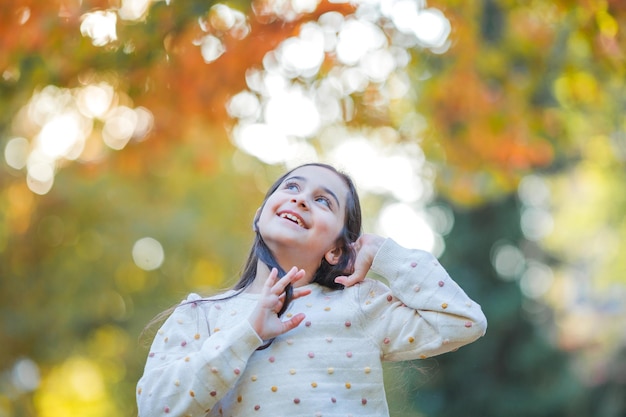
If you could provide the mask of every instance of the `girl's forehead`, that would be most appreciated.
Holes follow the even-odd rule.
[[[319,166],[312,165],[297,168],[290,173],[285,179],[296,178],[302,179],[311,185],[322,188],[326,188],[335,193],[342,201],[346,201],[349,190],[344,178],[337,173],[327,168]]]

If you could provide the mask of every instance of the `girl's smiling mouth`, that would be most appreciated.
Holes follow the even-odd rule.
[[[285,211],[278,214],[278,216],[284,219],[286,219],[297,224],[301,227],[306,229],[307,227],[303,219],[298,215],[292,212]]]

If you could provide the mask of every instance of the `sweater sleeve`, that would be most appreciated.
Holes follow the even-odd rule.
[[[454,350],[479,338],[485,334],[487,325],[486,319],[479,305],[470,299],[464,291],[449,276],[433,255],[424,251],[404,248],[388,238],[376,254],[371,270],[389,281],[390,288],[378,281],[368,280],[361,284],[359,291],[359,300],[368,332],[381,349],[383,360],[393,361],[426,358]]]
[[[250,356],[263,343],[247,320],[242,320],[237,326],[211,334],[207,317],[208,305],[204,305],[197,295],[191,294],[187,300],[177,307],[159,330],[152,344],[143,375],[138,383],[136,394],[139,417],[149,417],[170,415],[177,416],[204,416],[234,385],[243,371]]]

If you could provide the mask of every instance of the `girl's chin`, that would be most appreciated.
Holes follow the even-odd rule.
[[[283,249],[286,247],[293,248],[302,246],[303,241],[302,237],[295,234],[284,233],[277,236],[278,235],[263,236],[263,239],[268,247],[269,247],[274,253],[275,249]]]
[[[264,240],[269,239],[274,239],[278,240],[287,239],[298,239],[302,240],[304,236],[309,230],[298,225],[298,224],[286,221],[281,221],[280,223],[273,225],[273,227],[265,229],[265,233],[261,233]]]

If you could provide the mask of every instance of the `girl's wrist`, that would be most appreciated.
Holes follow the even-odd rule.
[[[378,252],[380,248],[384,243],[386,239],[381,236],[374,234],[365,234],[360,238],[362,239],[361,246],[361,250],[365,249],[370,255],[372,260]]]

